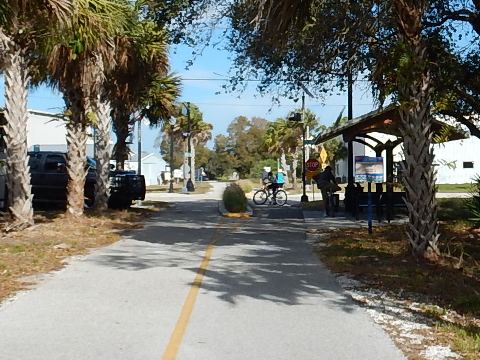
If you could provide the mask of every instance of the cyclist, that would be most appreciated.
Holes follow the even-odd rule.
[[[324,201],[325,210],[325,214],[327,214],[329,204],[328,203],[328,191],[332,194],[336,191],[340,190],[340,188],[336,182],[336,180],[332,170],[331,166],[326,166],[324,170],[313,178],[317,184],[317,188],[321,190],[322,198]]]
[[[269,182],[268,179],[268,173],[270,172],[270,168],[268,167],[264,167],[262,172],[261,179],[263,185],[265,185]]]
[[[275,194],[278,189],[278,186],[276,178],[273,174],[271,170],[270,172],[268,172],[267,182],[266,184],[267,190],[272,190],[272,192],[275,198]]]
[[[284,174],[282,169],[278,169],[276,177],[276,183],[278,184],[278,188],[283,188],[284,184]]]

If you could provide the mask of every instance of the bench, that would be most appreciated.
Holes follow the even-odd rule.
[[[395,208],[406,208],[406,205],[404,199],[406,196],[406,192],[387,192],[381,194],[380,201],[380,207],[386,209],[386,218],[389,223],[393,216],[393,212],[391,211]]]
[[[403,198],[407,197],[405,192],[381,192],[383,193],[371,192],[372,200],[371,206],[376,209],[376,217],[378,221],[381,221],[384,210],[386,214],[386,219],[389,223],[393,217],[393,209],[398,208],[407,208]],[[359,217],[359,213],[362,208],[368,208],[368,192],[357,192],[355,200],[355,217],[358,221]]]
[[[368,208],[368,192],[356,192],[355,197],[355,204],[354,208],[355,210],[355,217],[358,221],[361,208]],[[371,192],[371,204],[372,208],[376,208],[377,221],[380,221],[381,217],[381,208],[380,203],[381,193]]]

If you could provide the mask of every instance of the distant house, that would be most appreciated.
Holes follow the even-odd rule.
[[[161,176],[162,172],[169,171],[169,166],[161,156],[153,153],[142,152],[141,165],[141,173],[145,178],[146,185],[154,185],[159,184],[159,177]],[[125,170],[132,170],[137,171],[138,167],[138,159],[137,154],[132,154],[131,158],[125,162]]]

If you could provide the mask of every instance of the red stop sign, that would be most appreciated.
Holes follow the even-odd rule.
[[[320,162],[318,160],[314,159],[308,159],[305,164],[308,171],[315,171],[319,168],[320,164]]]

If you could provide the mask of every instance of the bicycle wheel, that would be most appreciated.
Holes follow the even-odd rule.
[[[268,195],[265,190],[261,189],[255,192],[253,198],[253,202],[257,205],[262,205],[267,201]]]
[[[287,193],[283,190],[278,190],[275,197],[276,203],[277,205],[282,206],[287,203]]]

